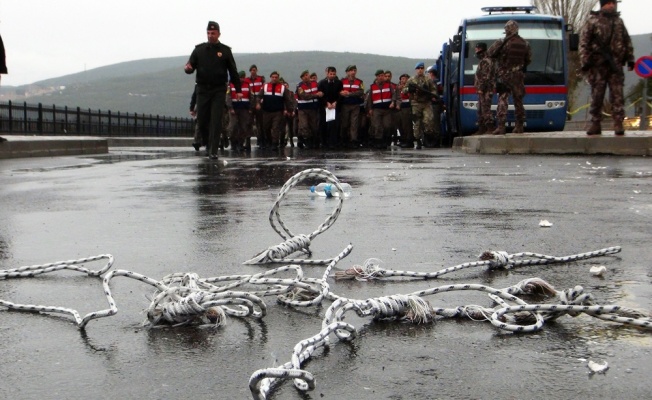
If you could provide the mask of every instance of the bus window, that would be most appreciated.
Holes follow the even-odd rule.
[[[564,55],[561,23],[556,21],[519,21],[519,35],[529,42],[532,52],[532,62],[527,68],[525,79],[525,85],[561,85],[565,84],[564,73]],[[467,26],[466,39],[469,49],[474,49],[477,42],[485,42],[489,48],[496,40],[504,37],[504,27],[505,21],[490,21],[486,22],[471,23]],[[479,61],[472,55],[464,60],[464,85],[473,85],[474,75]]]

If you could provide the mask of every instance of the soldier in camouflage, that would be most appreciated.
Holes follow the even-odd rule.
[[[581,69],[591,88],[591,100],[590,107],[591,123],[586,135],[601,135],[602,110],[607,84],[609,87],[613,121],[615,134],[619,136],[624,135],[623,121],[624,117],[623,99],[624,73],[622,67],[627,64],[629,72],[633,70],[634,66],[633,46],[627,30],[616,8],[616,0],[600,0],[601,7],[599,11],[591,13],[587,22],[581,31],[579,48],[580,52]]]
[[[421,150],[423,143],[421,138],[425,135],[434,136],[434,116],[431,103],[433,98],[438,98],[437,89],[433,81],[426,76],[424,72],[424,62],[418,62],[415,67],[416,74],[409,78],[403,90],[404,93],[409,93],[413,120],[414,124],[413,134],[416,141],[416,148]]]
[[[478,42],[475,47],[475,54],[479,61],[476,71],[474,84],[478,97],[478,122],[479,130],[473,135],[482,135],[493,130],[494,124],[491,109],[492,99],[495,88],[495,80],[492,59],[486,56],[487,44],[483,42]]]
[[[518,35],[518,25],[516,21],[510,20],[505,25],[505,38],[495,41],[487,52],[487,56],[497,61],[496,72],[497,83],[496,88],[499,95],[496,117],[498,121],[497,127],[492,133],[496,135],[505,134],[505,127],[508,105],[508,100],[511,93],[515,109],[515,116],[516,122],[513,133],[523,133],[524,129],[525,113],[523,102],[523,98],[525,94],[524,79],[524,73],[532,58],[531,49],[528,42]]]

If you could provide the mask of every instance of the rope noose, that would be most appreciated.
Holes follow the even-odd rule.
[[[310,244],[314,238],[328,229],[337,219],[342,209],[344,198],[344,191],[337,177],[329,171],[322,169],[315,168],[302,171],[294,175],[283,185],[269,214],[269,220],[272,227],[285,241],[265,249],[249,260],[242,264],[290,263],[316,265],[329,264],[333,259],[320,260],[302,259],[286,259],[286,257],[298,251],[302,252],[311,257]],[[279,210],[282,201],[292,188],[305,179],[316,177],[329,181],[341,194],[335,198],[339,202],[329,217],[312,233],[295,235],[290,231],[281,218]]]

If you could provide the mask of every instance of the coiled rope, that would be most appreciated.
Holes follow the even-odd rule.
[[[281,244],[272,246],[262,251],[252,258],[243,263],[248,264],[286,263],[320,265],[330,263],[333,259],[322,260],[300,259],[287,259],[286,257],[298,251],[304,252],[307,256],[311,256],[310,245],[314,238],[328,229],[337,219],[341,211],[345,197],[344,192],[337,177],[329,171],[322,169],[314,168],[302,171],[294,175],[283,185],[269,214],[269,220],[272,227],[284,240]],[[340,192],[340,196],[336,196],[337,205],[329,217],[312,233],[295,235],[289,229],[281,219],[279,210],[282,201],[289,192],[293,188],[300,182],[309,178],[320,178],[329,182]]]

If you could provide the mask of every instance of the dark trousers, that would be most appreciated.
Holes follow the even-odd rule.
[[[231,117],[230,131],[230,135],[231,141],[240,144],[240,145],[244,143],[245,139],[251,137],[251,119],[252,115],[250,109],[234,109],[234,113]]]
[[[277,147],[279,140],[281,137],[281,133],[284,127],[285,120],[283,111],[272,112],[264,111],[263,114],[263,131],[264,137],[269,137],[271,142],[271,147]]]
[[[198,126],[202,139],[202,144],[206,146],[208,154],[217,154],[222,128],[222,118],[225,106],[226,98],[226,86],[215,86],[197,85],[197,106],[196,104]]]
[[[358,142],[358,136],[359,124],[360,106],[357,104],[344,104],[341,108],[341,126],[342,132],[341,136],[344,142]]]

